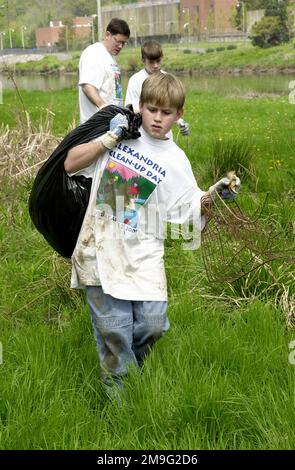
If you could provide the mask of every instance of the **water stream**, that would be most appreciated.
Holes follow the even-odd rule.
[[[228,95],[252,93],[267,93],[284,95],[289,93],[289,85],[291,81],[295,79],[295,75],[284,75],[277,74],[275,75],[255,75],[247,76],[243,75],[235,76],[217,76],[179,75],[187,90],[194,91],[205,91],[219,93],[224,95]],[[26,76],[16,76],[15,79],[19,89],[34,90],[50,91],[77,87],[78,78],[77,74],[67,74],[56,76],[42,76],[38,75]],[[14,88],[13,82],[6,77],[0,75],[3,90]],[[123,89],[126,90],[127,81],[130,75],[123,74]]]

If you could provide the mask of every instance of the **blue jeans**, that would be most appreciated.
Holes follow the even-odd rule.
[[[96,341],[98,349],[102,378],[105,383],[111,385],[114,381],[120,384],[120,378],[127,373],[128,366],[133,365],[137,367],[141,365],[146,355],[151,347],[169,328],[169,322],[166,315],[167,302],[161,301],[130,301],[117,299],[104,293],[101,287],[93,286],[87,286],[86,293],[87,302],[89,307]]]

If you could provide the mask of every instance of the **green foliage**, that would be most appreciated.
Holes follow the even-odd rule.
[[[278,16],[280,20],[283,24],[287,19],[287,12],[288,0],[279,0],[281,1],[275,0],[265,0],[265,16]]]
[[[288,6],[289,0],[280,0],[279,2],[276,0],[267,0],[265,12],[265,17],[276,17],[279,19],[280,29],[280,42],[286,42],[290,40],[289,36],[288,27],[288,12],[287,8]]]
[[[246,5],[248,10],[264,9],[269,8],[269,7],[271,3],[277,5],[280,1],[278,3],[278,0],[244,0],[245,5]],[[286,0],[282,0],[284,1]]]
[[[217,139],[212,142],[212,151],[210,152],[210,156],[206,165],[206,172],[211,176],[214,181],[219,179],[226,175],[228,171],[235,171],[238,176],[243,179],[247,176],[251,176],[253,173],[253,165],[254,155],[253,146],[248,139],[227,138],[225,139]]]
[[[284,44],[275,48],[271,48],[260,51],[249,42],[239,42],[236,50],[227,50],[214,54],[215,47],[224,46],[224,43],[217,43],[190,44],[190,48],[201,47],[205,49],[210,49],[209,53],[203,54],[183,54],[183,48],[175,46],[164,46],[164,50],[163,69],[172,71],[192,69],[199,72],[218,69],[246,68],[247,69],[272,68],[276,67],[285,68],[290,68],[290,63],[295,60],[294,48],[288,44]],[[134,48],[131,53],[129,46],[120,53],[117,60],[123,70],[128,70],[128,60],[132,54],[140,59],[140,52],[139,48]]]
[[[253,45],[258,47],[265,48],[278,45],[288,40],[286,36],[286,32],[284,28],[282,28],[281,24],[277,16],[266,16],[259,21],[255,23],[252,28],[250,37]]]
[[[71,2],[66,2],[66,3],[68,7],[71,11],[73,15],[79,17],[88,16],[92,14],[96,11],[96,2],[92,0],[71,0]]]
[[[94,14],[96,11],[96,0],[65,0],[61,3],[60,0],[51,0],[50,2],[46,0],[24,0],[21,2],[14,0],[6,0],[4,4],[5,8],[0,10],[0,30],[5,31],[7,36],[9,27],[18,31],[23,24],[28,28],[26,33],[29,37],[30,32],[39,27],[47,27],[50,20],[58,19],[63,20],[77,16],[82,16]]]
[[[246,5],[247,5],[248,9],[253,10],[263,8],[263,1],[265,0],[244,0]]]
[[[51,73],[55,71],[58,71],[60,67],[60,62],[56,56],[52,55],[47,55],[49,56],[44,56],[41,60],[34,62],[36,61],[30,61],[22,63],[20,63],[18,67],[18,71],[21,73],[26,73],[28,70],[29,72],[34,68],[35,73],[44,73],[49,72]]]
[[[213,54],[215,48],[222,45],[219,43],[205,43],[200,46],[209,52],[205,54],[189,54],[183,55],[183,47],[165,45],[164,50],[165,55],[164,57],[163,68],[168,71],[188,70],[186,69],[196,70],[201,73],[222,68],[224,70],[231,70],[235,68],[257,71],[261,68],[265,69],[270,68],[277,68],[281,70],[285,68],[290,68],[290,62],[295,60],[295,54],[293,44],[283,44],[275,48],[261,49],[260,50],[248,43],[239,43],[237,47],[229,49]],[[135,71],[141,69],[140,58],[140,47],[134,48],[127,46],[120,54],[117,59],[122,71]],[[67,61],[63,60],[59,60],[59,68],[52,69],[48,66],[48,71],[59,73],[78,71],[78,64],[81,51],[73,53],[72,60]],[[25,64],[16,64],[15,68],[16,72],[27,73],[40,71],[40,61],[35,61]]]

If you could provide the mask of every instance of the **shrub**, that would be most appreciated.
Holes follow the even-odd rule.
[[[81,53],[81,51],[77,51],[72,54],[72,59],[80,59]]]
[[[226,49],[228,50],[232,50],[237,49],[237,45],[228,45]]]
[[[211,48],[207,48],[206,51],[206,53],[210,53],[215,52],[215,49]]]
[[[225,47],[217,47],[216,50],[217,52],[222,51],[226,50],[225,49]]]
[[[192,52],[192,50],[190,49],[184,49],[183,52],[184,54],[188,54]]]
[[[252,28],[250,37],[253,45],[258,47],[265,48],[281,44],[282,42],[286,42],[288,40],[284,26],[280,22],[278,17],[273,17],[269,16],[264,18],[260,21],[255,23]]]
[[[67,72],[74,72],[78,71],[79,67],[79,61],[76,59],[71,59],[69,60],[64,62],[64,65]]]

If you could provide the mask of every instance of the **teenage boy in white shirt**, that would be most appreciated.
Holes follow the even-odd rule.
[[[123,106],[123,98],[121,82],[121,73],[115,58],[120,52],[129,39],[130,31],[127,23],[123,20],[114,17],[107,26],[104,38],[101,43],[97,42],[87,47],[81,54],[79,65],[79,92],[80,122],[83,123],[104,106],[111,104]]]
[[[156,41],[152,40],[144,43],[141,48],[141,55],[144,68],[130,77],[128,82],[125,101],[125,105],[132,104],[134,112],[139,112],[139,100],[143,82],[151,74],[161,71],[161,64],[163,56],[163,52],[161,44]],[[182,135],[187,136],[189,135],[189,124],[181,118],[179,118],[176,123],[179,128]],[[168,137],[172,137],[172,133],[170,133]]]
[[[87,167],[92,168],[93,178],[90,200],[72,258],[72,274],[71,287],[76,288],[85,288],[98,350],[103,383],[113,391],[122,384],[121,380],[127,374],[129,365],[139,367],[152,345],[170,328],[166,313],[167,305],[167,291],[164,264],[165,223],[192,224],[195,232],[199,233],[204,224],[204,216],[210,204],[211,192],[204,193],[198,186],[193,174],[190,163],[184,152],[170,139],[166,136],[172,126],[182,115],[185,98],[182,83],[171,74],[152,74],[144,83],[140,100],[140,110],[142,117],[141,137],[135,140],[121,141],[123,129],[128,127],[127,117],[119,114],[111,120],[109,132],[91,142],[79,145],[69,150],[64,165],[68,173],[76,173]],[[213,188],[220,189],[220,181]]]

